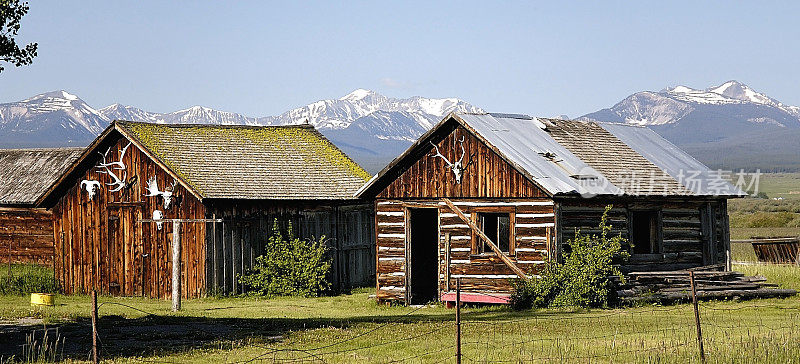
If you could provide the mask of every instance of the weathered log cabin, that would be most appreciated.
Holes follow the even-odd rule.
[[[510,291],[510,279],[533,274],[549,259],[559,259],[575,232],[596,233],[605,206],[614,205],[608,216],[614,232],[628,238],[632,258],[623,268],[628,271],[669,270],[725,263],[729,252],[729,233],[726,199],[742,193],[712,171],[647,128],[621,124],[545,119],[513,114],[454,114],[447,116],[359,190],[358,197],[375,200],[376,217],[377,299],[415,304],[436,300],[453,300],[456,279],[461,279],[463,300],[477,302],[505,302]]]
[[[262,127],[252,126],[174,125],[115,121],[93,142],[44,197],[42,205],[52,209],[54,217],[56,275],[67,293],[79,293],[94,289],[107,294],[167,297],[171,295],[171,252],[172,224],[151,222],[147,219],[181,219],[182,273],[183,297],[193,297],[221,293],[241,293],[244,288],[236,278],[252,267],[276,221],[283,230],[290,224],[300,238],[325,237],[333,262],[331,281],[337,291],[374,282],[373,210],[371,204],[354,198],[354,193],[370,176],[310,125]]]
[[[53,261],[54,237],[51,211],[36,207],[39,200],[81,153],[82,148],[50,148],[48,149],[0,149],[0,263],[28,263],[46,265],[51,265]]]

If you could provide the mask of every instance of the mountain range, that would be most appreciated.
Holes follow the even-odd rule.
[[[722,84],[701,90],[685,86],[670,87],[658,92],[646,91],[634,93],[610,108],[600,110],[583,116],[578,119],[617,122],[647,126],[713,168],[732,169],[739,168],[773,170],[800,170],[800,107],[786,105],[737,81],[729,81]]]
[[[96,110],[76,96],[65,91],[48,92],[17,102],[0,104],[0,148],[86,145],[114,119],[166,123],[193,123],[271,125],[283,125],[307,122],[313,125],[370,172],[376,172],[404,150],[423,133],[452,111],[479,112],[483,110],[457,98],[426,98],[417,96],[405,99],[391,98],[368,90],[358,89],[338,99],[321,100],[274,116],[254,117],[198,106],[167,113],[155,113],[131,106],[115,104]],[[581,116],[577,119],[616,122],[647,126],[713,168],[759,168],[767,170],[800,170],[800,107],[786,105],[737,81],[729,81],[702,90],[684,86],[669,87],[657,92],[645,91],[634,93],[612,107]]]

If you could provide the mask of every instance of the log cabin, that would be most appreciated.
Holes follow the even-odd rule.
[[[512,279],[535,275],[542,264],[563,255],[576,231],[596,233],[606,205],[612,205],[608,218],[614,233],[626,236],[632,257],[622,268],[626,271],[672,270],[726,263],[729,258],[729,233],[726,198],[742,196],[742,192],[715,173],[647,128],[621,124],[536,118],[524,115],[451,113],[358,190],[357,197],[375,199],[376,273],[377,300],[412,304],[453,300],[456,281],[460,279],[463,302],[507,303]]]
[[[82,154],[59,179],[43,198],[41,205],[52,210],[54,218],[56,276],[67,293],[83,293],[93,289],[105,294],[167,298],[171,296],[171,254],[172,224],[151,220],[180,219],[182,296],[190,298],[214,294],[238,294],[245,290],[237,277],[252,267],[276,221],[282,230],[290,226],[300,238],[324,238],[333,262],[331,281],[337,291],[374,282],[373,210],[371,204],[353,197],[370,175],[309,125],[279,126],[185,125],[114,121]]]
[[[39,200],[81,153],[82,148],[49,148],[45,149],[0,149],[0,263],[52,265],[53,259],[54,239],[52,215],[49,210],[36,207]]]

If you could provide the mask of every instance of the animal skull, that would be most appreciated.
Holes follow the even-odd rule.
[[[159,220],[163,219],[163,215],[162,211],[158,210],[154,210],[152,214],[152,219],[155,220]],[[156,221],[156,225],[158,230],[161,230],[163,226],[163,222],[161,221]]]
[[[147,197],[157,196],[161,196],[164,201],[163,205],[165,210],[169,209],[174,196],[173,195],[174,189],[178,181],[174,180],[172,185],[164,191],[160,191],[155,177],[151,177],[147,182],[147,193],[143,195]]]
[[[451,163],[446,157],[441,154],[439,149],[437,145],[432,142],[429,143],[435,148],[435,154],[431,157],[439,157],[443,159],[447,166],[453,173],[455,177],[457,183],[461,183],[462,178],[465,167],[462,163],[465,155],[464,140],[463,136],[459,142],[461,145],[462,153],[459,159],[455,163]]]
[[[101,187],[101,186],[100,182],[93,180],[82,180],[80,186],[87,191],[89,197],[89,201],[91,201],[96,193]]]

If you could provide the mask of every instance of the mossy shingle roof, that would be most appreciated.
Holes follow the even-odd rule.
[[[371,176],[310,125],[281,126],[183,125],[116,121],[117,126],[128,136],[134,139],[182,179],[204,198],[219,199],[352,199],[355,192]]]
[[[0,150],[0,205],[17,205],[21,206],[34,205],[37,199],[45,193],[74,161],[81,155],[83,148],[53,148],[49,149],[8,149]]]

